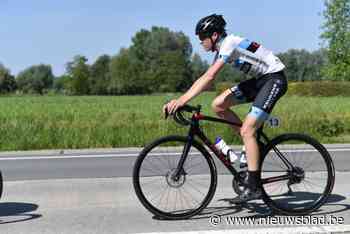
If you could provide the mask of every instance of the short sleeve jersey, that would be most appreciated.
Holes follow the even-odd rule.
[[[271,73],[278,72],[284,69],[285,67],[278,57],[274,55],[271,51],[265,48],[261,45],[255,42],[248,39],[237,36],[231,34],[222,39],[219,45],[218,59],[222,59],[225,63],[232,64],[232,66],[247,74],[257,77],[267,74]]]

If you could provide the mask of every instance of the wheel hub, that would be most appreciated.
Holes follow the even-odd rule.
[[[290,180],[291,184],[300,183],[305,177],[305,172],[302,168],[298,167],[295,167],[293,171],[291,172],[292,176],[292,178]]]
[[[170,187],[177,188],[181,187],[185,182],[186,180],[186,176],[184,172],[180,173],[180,175],[177,179],[173,178],[175,177],[176,168],[172,169],[166,174],[166,179],[167,183]]]

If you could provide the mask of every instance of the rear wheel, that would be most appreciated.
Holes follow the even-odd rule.
[[[261,164],[261,177],[263,192],[263,198],[267,205],[279,213],[290,215],[304,215],[315,211],[326,202],[333,189],[335,178],[334,166],[331,157],[326,149],[316,140],[306,135],[300,134],[284,134],[273,139],[266,148],[263,154]],[[292,164],[294,168],[289,168],[286,163],[286,160]]]
[[[0,199],[2,197],[3,189],[3,177],[1,171],[0,172]]]
[[[213,197],[216,189],[217,181],[217,172],[213,161],[210,155],[202,145],[194,140],[184,164],[183,169],[179,178],[175,179],[173,175],[181,157],[182,151],[187,141],[187,137],[177,136],[167,136],[159,139],[144,148],[135,162],[133,174],[133,185],[138,198],[145,207],[156,216],[168,219],[185,219],[197,214],[207,206]]]

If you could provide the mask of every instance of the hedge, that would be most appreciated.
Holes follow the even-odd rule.
[[[306,96],[320,96],[324,97],[335,96],[350,96],[350,82],[334,81],[310,81],[308,82],[290,82],[289,81],[287,94],[289,95]]]
[[[345,96],[350,97],[350,82],[342,81],[319,81],[297,82],[290,82],[289,80],[287,95],[306,96],[317,96],[321,97],[340,96]],[[225,90],[232,87],[235,84],[232,82],[218,82],[215,89],[217,95],[221,93]]]

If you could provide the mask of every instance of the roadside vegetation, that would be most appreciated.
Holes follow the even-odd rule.
[[[161,113],[161,108],[164,102],[179,95],[165,95],[132,96],[82,96],[72,97],[68,96],[38,97],[33,96],[19,97],[1,97],[0,103],[0,151],[13,150],[98,148],[142,146],[156,138],[169,134],[187,134],[187,129],[176,124],[171,119],[165,120]],[[281,119],[281,128],[266,128],[267,133],[271,136],[286,132],[300,132],[310,134],[315,137],[323,143],[350,143],[350,97],[300,97],[292,95],[283,97],[272,113]],[[212,141],[220,134],[229,144],[241,144],[239,138],[232,133],[231,129],[224,125],[203,122],[204,129]],[[190,104],[199,104],[203,105],[203,114],[214,115],[210,107],[211,102],[216,92],[208,92],[200,96]],[[235,109],[242,118],[248,111],[249,105],[243,105]]]

